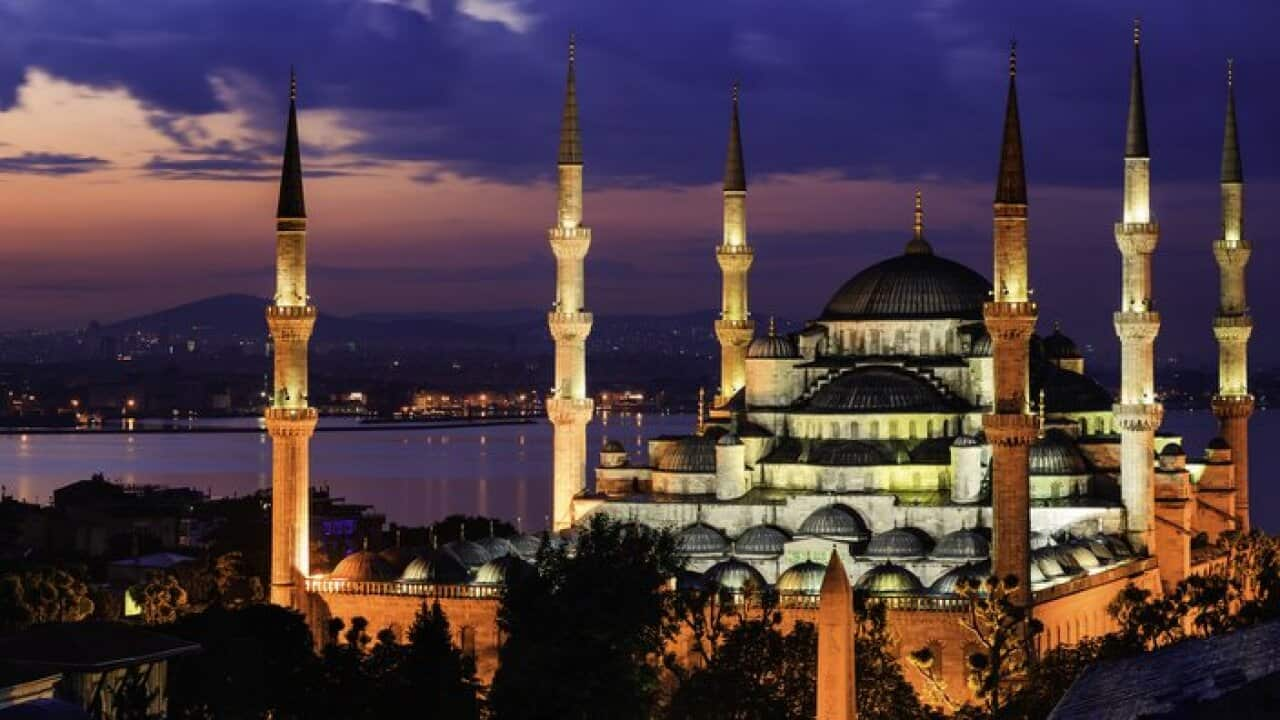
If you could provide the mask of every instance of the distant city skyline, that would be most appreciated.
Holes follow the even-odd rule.
[[[1261,1],[1179,6],[1149,3],[1044,9],[1003,2],[975,7],[936,3],[845,9],[819,3],[785,16],[766,3],[662,5],[633,18],[622,4],[396,0],[255,3],[237,0],[172,6],[162,3],[70,9],[55,4],[0,2],[0,18],[11,31],[0,49],[0,249],[10,280],[0,292],[0,329],[83,326],[93,319],[106,322],[225,292],[271,293],[272,223],[290,63],[297,66],[311,230],[311,291],[326,312],[546,309],[555,270],[544,238],[554,205],[553,175],[566,38],[576,30],[589,223],[596,234],[587,270],[589,303],[596,314],[675,313],[717,306],[720,192],[730,80],[742,79],[742,122],[751,201],[747,232],[757,251],[750,301],[755,316],[815,317],[838,286],[862,267],[899,252],[910,236],[912,191],[924,189],[926,234],[937,251],[990,276],[990,219],[1009,35],[1017,33],[1031,209],[1031,278],[1041,305],[1041,332],[1058,320],[1077,341],[1111,351],[1120,263],[1110,226],[1118,218],[1131,15],[1143,14],[1155,208],[1163,228],[1155,270],[1155,300],[1165,318],[1157,353],[1208,361],[1216,350],[1209,328],[1216,304],[1217,273],[1209,247],[1217,231],[1225,58],[1235,58],[1254,284],[1280,270],[1266,231],[1280,220],[1276,207],[1279,103],[1270,92],[1280,54],[1255,27],[1276,26],[1280,9]],[[1280,314],[1275,293],[1253,292],[1259,328]],[[1254,363],[1276,357],[1280,336],[1259,332]]]

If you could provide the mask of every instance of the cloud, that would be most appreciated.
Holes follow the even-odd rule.
[[[84,155],[41,152],[26,152],[16,156],[0,157],[0,173],[15,174],[27,174],[49,176],[80,175],[109,167],[110,163],[102,158]]]

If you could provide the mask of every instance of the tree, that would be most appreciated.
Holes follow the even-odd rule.
[[[505,587],[498,623],[507,638],[500,651],[500,663],[489,697],[493,716],[501,720],[528,718],[609,718],[616,720],[647,717],[656,700],[659,687],[659,663],[666,641],[676,629],[664,587],[682,566],[671,534],[665,531],[649,531],[634,525],[625,525],[597,513],[582,532],[574,550],[545,543],[538,556],[538,572],[516,580]]]
[[[407,642],[392,676],[399,687],[404,688],[406,703],[396,705],[403,707],[415,704],[437,708],[438,716],[444,718],[476,718],[478,713],[474,662],[453,643],[449,622],[439,603],[435,601],[429,608],[424,601],[407,633]]]
[[[214,589],[212,602],[230,609],[235,609],[249,604],[263,602],[264,593],[261,580],[251,572],[242,553],[233,551],[219,556],[214,561],[212,572]]]
[[[64,570],[55,568],[38,568],[29,571],[10,573],[0,576],[0,632],[9,633],[16,632],[31,625],[52,622],[78,622],[93,614],[95,606],[86,584],[76,576]]]
[[[130,590],[141,609],[143,622],[149,625],[171,623],[177,620],[179,615],[187,609],[187,592],[172,574],[157,572],[150,574],[146,582]]]
[[[961,622],[981,649],[966,658],[970,689],[983,704],[988,718],[1003,717],[1003,701],[1025,686],[1032,657],[1032,638],[1042,630],[1040,623],[1027,617],[1027,610],[1014,601],[1020,580],[1012,574],[1002,579],[992,576],[980,583],[970,579],[962,580],[957,587],[959,594],[968,600],[969,608]]]
[[[860,593],[855,593],[855,616],[858,623],[858,631],[855,639],[856,689],[859,720],[922,720],[931,716],[903,674],[901,665],[891,653],[892,639],[888,626],[884,603]]]

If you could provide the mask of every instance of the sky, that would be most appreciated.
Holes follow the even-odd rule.
[[[717,306],[720,193],[732,80],[741,80],[750,242],[758,252],[751,273],[751,310],[758,316],[815,318],[832,293],[859,269],[900,252],[910,234],[913,191],[924,191],[927,236],[937,252],[991,275],[991,210],[1011,38],[1018,38],[1019,96],[1030,190],[1031,274],[1045,330],[1056,320],[1080,343],[1111,355],[1121,267],[1111,228],[1118,216],[1133,17],[1141,15],[1155,212],[1163,230],[1155,259],[1155,304],[1164,316],[1158,352],[1207,363],[1215,351],[1210,328],[1218,287],[1210,246],[1219,231],[1218,186],[1227,57],[1233,57],[1246,188],[1246,234],[1256,246],[1251,266],[1255,366],[1280,358],[1280,337],[1265,332],[1280,304],[1267,282],[1280,268],[1267,231],[1280,221],[1280,97],[1272,91],[1280,68],[1280,4],[1267,0],[1115,2],[740,0],[183,0],[0,0],[0,256],[8,281],[0,285],[0,329],[83,327],[225,292],[271,294],[275,205],[290,65],[297,67],[313,299],[325,312],[498,310],[548,307],[553,296],[554,268],[545,233],[554,218],[554,165],[568,34],[575,31],[586,180],[585,218],[595,237],[587,263],[589,310],[600,313],[674,313]]]

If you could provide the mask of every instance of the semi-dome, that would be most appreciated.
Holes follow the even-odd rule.
[[[933,557],[955,559],[971,559],[986,558],[990,556],[990,544],[988,539],[984,534],[972,529],[962,529],[949,533],[942,537],[932,553]]]
[[[786,532],[775,526],[769,525],[757,525],[746,529],[737,539],[734,544],[735,553],[746,555],[776,556],[781,554],[790,538]]]
[[[626,451],[622,443],[614,439],[607,439],[602,447],[601,452],[606,453],[625,453]]]
[[[843,504],[832,504],[817,509],[806,518],[800,527],[799,534],[810,535],[841,538],[856,542],[868,540],[870,534],[865,523],[856,511]]]
[[[869,443],[856,440],[842,439],[818,440],[809,442],[808,464],[845,467],[860,466],[869,466],[886,464],[890,461],[879,448]]]
[[[699,522],[688,526],[678,532],[676,536],[677,547],[680,552],[691,555],[720,554],[729,549],[729,543],[726,537],[718,530],[704,523]]]
[[[963,265],[928,252],[907,253],[878,263],[856,274],[835,293],[824,309],[820,319],[826,321],[852,320],[953,318],[980,319],[984,302],[988,299],[992,284],[980,274]]]
[[[704,574],[705,579],[722,589],[734,592],[741,592],[750,584],[757,590],[765,588],[767,584],[759,571],[751,565],[735,558],[729,558],[711,566]]]
[[[408,564],[400,577],[401,582],[414,583],[442,583],[451,584],[467,582],[470,574],[466,566],[453,554],[444,550],[437,550],[427,555],[417,557]]]
[[[394,580],[396,576],[396,570],[385,559],[378,554],[367,550],[361,550],[348,555],[340,561],[329,575],[330,579],[353,581],[387,581]]]
[[[930,593],[937,595],[953,595],[958,593],[959,583],[963,580],[980,583],[991,575],[991,566],[989,561],[982,562],[967,562],[949,570],[934,581],[930,588]]]
[[[478,568],[493,558],[483,545],[473,541],[462,539],[445,544],[443,549],[453,554],[469,568]]]
[[[678,439],[659,455],[656,466],[657,471],[672,473],[714,473],[716,468],[715,459],[715,438],[704,436],[689,436]]]
[[[872,536],[867,546],[865,554],[871,557],[894,558],[919,557],[926,555],[932,547],[933,543],[929,535],[923,531],[912,527],[898,527]]]
[[[1045,432],[1043,437],[1037,439],[1031,446],[1029,462],[1031,475],[1083,475],[1089,472],[1087,461],[1071,436],[1061,430],[1052,429]]]
[[[870,595],[877,596],[903,595],[919,593],[923,590],[923,585],[915,574],[900,565],[885,562],[870,569],[858,579],[855,588]]]
[[[1043,351],[1046,358],[1051,360],[1076,359],[1083,357],[1074,341],[1062,333],[1055,323],[1054,332],[1042,340]]]
[[[966,409],[964,403],[957,398],[946,395],[934,385],[915,373],[894,366],[863,366],[841,374],[815,392],[806,405],[808,410],[847,412],[954,412]]]
[[[754,339],[747,348],[747,359],[800,359],[800,353],[795,343],[787,337],[771,333],[771,334]]]
[[[512,555],[508,555],[493,559],[485,564],[477,571],[474,584],[492,586],[504,586],[511,582],[526,577],[534,572],[533,567],[528,563]]]
[[[1089,376],[1061,368],[1051,363],[1044,362],[1035,364],[1031,379],[1031,390],[1034,398],[1043,390],[1046,411],[1050,413],[1083,412],[1099,412],[1111,410],[1114,400],[1110,392]]]
[[[788,595],[795,595],[816,596],[820,594],[822,584],[826,571],[826,566],[810,560],[802,562],[789,568],[780,575],[775,586],[779,594]]]

